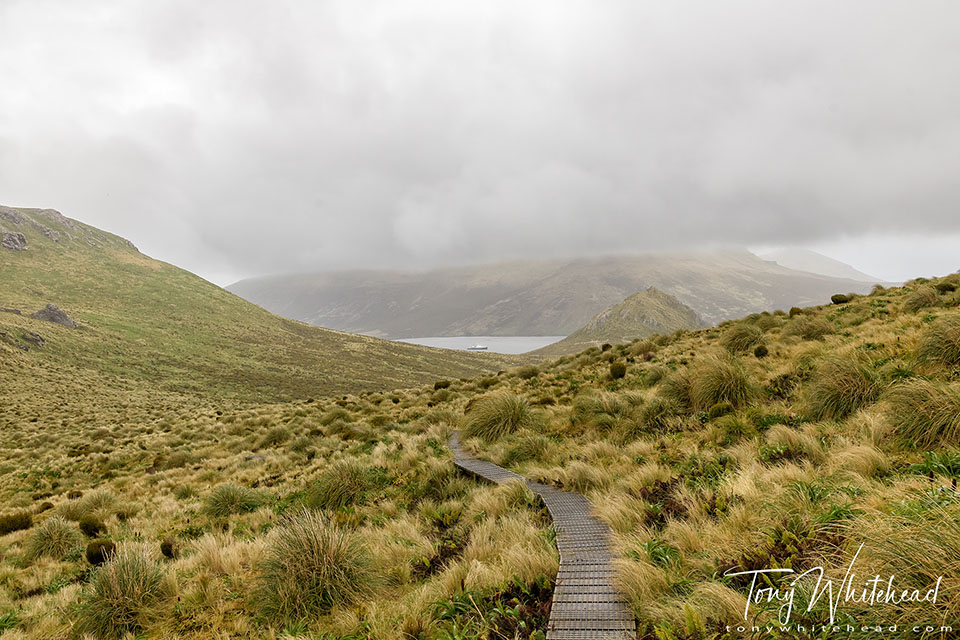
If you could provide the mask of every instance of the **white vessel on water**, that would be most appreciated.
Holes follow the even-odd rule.
[[[467,346],[467,350],[474,351],[485,351],[489,348],[487,346],[479,344],[475,344],[475,345],[468,347]]]

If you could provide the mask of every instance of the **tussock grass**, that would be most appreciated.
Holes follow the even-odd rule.
[[[870,364],[852,356],[841,356],[826,358],[818,367],[809,387],[807,401],[807,413],[812,420],[842,419],[877,399],[881,391],[880,377]]]
[[[941,594],[956,593],[960,586],[960,525],[960,504],[954,503],[943,506],[928,503],[919,505],[914,513],[876,514],[850,527],[850,533],[864,541],[863,562],[871,575],[896,576],[897,589],[918,589],[923,595],[943,576],[939,590]],[[929,602],[903,602],[897,605],[883,603],[874,615],[888,624],[929,624],[930,620],[947,622],[960,619],[960,599],[952,597],[938,597],[936,604]]]
[[[603,432],[607,432],[622,429],[635,419],[637,408],[642,402],[641,397],[621,394],[597,392],[593,390],[587,390],[580,393],[574,398],[571,416],[571,423],[576,426],[584,426]]]
[[[531,379],[535,377],[540,373],[539,368],[533,365],[525,365],[518,368],[515,372],[517,377],[523,380],[527,380]]]
[[[720,345],[732,353],[738,353],[745,352],[760,342],[763,338],[763,330],[756,326],[744,323],[737,323],[725,331],[720,338]]]
[[[274,621],[313,619],[338,605],[349,604],[371,596],[377,586],[377,579],[362,546],[353,534],[334,525],[318,513],[302,510],[289,517],[273,532],[263,560],[259,567],[260,573],[253,597],[256,607],[265,618]]]
[[[698,411],[707,411],[717,403],[726,402],[737,408],[745,406],[755,394],[755,389],[746,370],[737,358],[726,356],[708,356],[697,362],[690,374],[690,399],[692,407]]]
[[[478,437],[489,442],[492,442],[507,434],[513,433],[522,428],[534,428],[538,423],[538,417],[527,401],[519,396],[508,392],[501,392],[481,398],[470,410],[465,417],[465,432],[468,437]]]
[[[796,336],[804,340],[821,340],[826,336],[835,333],[834,326],[827,320],[818,316],[797,315],[794,319],[790,321],[781,334],[785,337]]]
[[[42,557],[60,559],[81,545],[81,536],[79,530],[70,522],[60,516],[53,516],[34,527],[28,539],[24,552],[25,559],[32,562]]]
[[[307,504],[312,507],[326,509],[338,509],[363,502],[367,491],[371,489],[374,485],[372,470],[352,460],[340,460],[331,465],[313,484],[307,494]]]
[[[659,397],[664,401],[663,406],[669,405],[679,412],[689,411],[693,406],[693,401],[691,396],[692,388],[692,378],[689,371],[685,368],[676,371],[664,378],[660,386]]]
[[[939,318],[932,323],[921,333],[917,351],[918,357],[922,360],[949,366],[960,365],[960,315],[950,315]]]
[[[921,285],[905,297],[903,303],[904,310],[910,312],[916,312],[926,308],[935,306],[940,302],[936,288],[930,285]]]
[[[136,634],[147,628],[165,613],[166,606],[175,594],[174,586],[167,580],[163,567],[145,553],[142,549],[131,546],[123,546],[113,554],[108,561],[96,570],[84,592],[82,601],[77,613],[77,630],[101,638],[121,638],[128,634]]]
[[[888,393],[891,406],[891,415],[894,425],[894,433],[904,441],[920,448],[932,447],[944,443],[955,443],[960,441],[960,391],[957,386],[917,379],[896,386]]]
[[[264,496],[258,491],[232,483],[223,483],[214,488],[205,500],[204,507],[205,511],[212,516],[224,518],[234,514],[253,512],[264,503]]]
[[[17,610],[17,640],[76,636],[74,606],[99,563],[112,556],[95,540],[86,559],[77,523],[93,515],[119,540],[142,539],[178,590],[176,616],[163,598],[146,607],[134,633],[148,638],[361,637],[404,640],[404,631],[427,638],[497,635],[482,622],[497,619],[489,593],[516,594],[518,580],[553,579],[557,553],[540,502],[521,482],[488,487],[453,467],[446,442],[451,428],[464,427],[493,394],[511,394],[533,420],[505,430],[494,443],[465,435],[464,448],[535,480],[587,493],[600,517],[613,526],[615,547],[644,635],[705,637],[742,616],[745,585],[710,578],[734,564],[805,567],[833,562],[835,544],[847,546],[881,531],[865,514],[879,512],[909,520],[882,533],[893,541],[920,545],[912,532],[933,507],[952,509],[958,500],[949,482],[960,475],[957,453],[941,444],[958,441],[959,385],[953,356],[937,356],[949,343],[940,331],[960,316],[955,293],[941,281],[930,282],[942,292],[936,309],[904,314],[901,303],[910,290],[894,288],[838,305],[747,318],[722,327],[594,349],[553,362],[537,362],[537,376],[522,380],[510,362],[497,376],[462,381],[448,369],[432,369],[422,386],[380,393],[319,395],[312,401],[253,406],[220,399],[208,403],[159,390],[145,396],[128,378],[92,379],[83,398],[35,365],[55,351],[17,352],[0,338],[0,359],[22,375],[3,379],[10,411],[0,411],[0,498],[4,513],[31,512],[33,528],[7,534],[0,560],[0,613]],[[332,489],[312,515],[356,544],[362,541],[374,586],[347,602],[324,596],[296,573],[304,563],[303,534],[293,536],[268,588],[265,568],[290,513],[311,502],[317,483]],[[822,384],[831,360],[845,355],[888,391],[844,418],[811,421],[810,398],[815,396],[838,415],[850,410],[845,384]],[[206,508],[209,492],[223,483],[262,488],[271,506],[228,518]],[[52,515],[66,515],[75,544],[33,563],[25,555],[35,531]],[[725,332],[741,324],[774,331],[759,343],[770,348],[764,358],[723,347]],[[800,333],[778,340],[779,326],[800,319],[830,327],[834,333],[824,341],[802,341]],[[858,621],[894,620],[898,612],[856,611]],[[43,387],[49,403],[24,402],[27,386]],[[960,536],[931,519],[945,548]],[[869,570],[886,576],[892,570],[872,555]],[[624,379],[609,376],[613,362],[628,362]],[[20,331],[0,313],[0,331]],[[545,610],[549,592],[526,608]],[[56,328],[48,328],[49,345],[63,339]],[[921,356],[926,338],[938,345]],[[275,371],[280,383],[293,372]]]

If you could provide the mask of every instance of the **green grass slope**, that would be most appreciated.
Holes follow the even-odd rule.
[[[408,386],[446,376],[461,377],[499,369],[509,360],[495,356],[433,349],[326,330],[276,316],[188,272],[139,253],[128,241],[65,217],[54,210],[0,208],[0,235],[27,239],[25,251],[0,246],[0,307],[22,311],[22,315],[0,311],[2,374],[8,387],[27,384],[10,368],[43,366],[73,368],[69,376],[81,385],[87,371],[93,379],[114,376],[167,390],[261,401],[310,397],[314,395]],[[62,309],[81,326],[73,329],[29,317],[49,303]],[[35,332],[45,341],[41,348],[23,337]]]
[[[535,355],[555,357],[575,353],[607,343],[614,344],[658,334],[668,334],[680,330],[694,330],[704,326],[696,312],[673,297],[651,286],[646,290],[635,294],[595,316],[590,322],[564,339],[531,352]]]

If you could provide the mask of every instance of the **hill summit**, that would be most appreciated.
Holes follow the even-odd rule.
[[[621,302],[608,308],[595,316],[584,326],[566,338],[534,352],[539,355],[557,356],[576,353],[592,346],[598,346],[604,343],[616,344],[656,334],[668,334],[681,329],[694,330],[706,326],[695,311],[672,296],[654,287],[631,295]]]

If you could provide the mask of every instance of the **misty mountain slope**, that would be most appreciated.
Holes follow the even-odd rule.
[[[564,339],[534,351],[530,354],[554,357],[576,353],[604,343],[617,344],[656,334],[670,334],[681,329],[694,330],[704,327],[703,322],[691,308],[680,303],[676,298],[652,287],[644,291],[635,294],[595,316],[590,322]]]
[[[847,264],[811,250],[795,248],[787,248],[758,254],[762,259],[771,260],[786,268],[809,272],[832,277],[843,278],[864,282],[875,283],[881,282],[880,279],[862,272]]]
[[[188,272],[139,253],[128,241],[65,217],[53,210],[1,208],[0,216],[0,306],[20,313],[0,312],[4,369],[0,373],[9,391],[15,382],[32,394],[28,380],[37,376],[15,373],[41,367],[63,368],[65,379],[81,384],[86,373],[121,378],[168,389],[221,397],[268,400],[311,397],[316,394],[402,387],[450,376],[459,377],[500,369],[509,358],[427,348],[323,329],[278,317]],[[80,325],[74,329],[30,316],[48,304],[56,305]]]
[[[653,254],[586,259],[526,262],[441,269],[416,273],[373,271],[289,275],[247,279],[231,285],[227,289],[280,315],[331,328],[392,337],[475,335],[567,335],[583,326],[597,314],[633,294],[653,286],[673,296],[696,311],[709,324],[757,312],[826,302],[834,292],[867,292],[871,284],[792,270],[743,251],[677,255]]]

